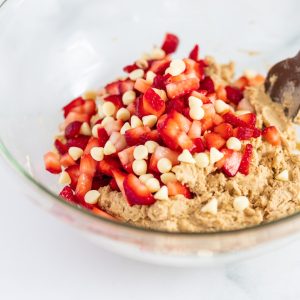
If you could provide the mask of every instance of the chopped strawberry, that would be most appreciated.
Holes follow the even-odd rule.
[[[203,137],[205,138],[206,146],[209,150],[210,149],[213,147],[217,149],[221,149],[226,143],[226,141],[220,134],[216,133],[208,133]]]
[[[257,138],[261,136],[262,135],[262,131],[258,128],[254,128],[253,134],[253,138]]]
[[[243,97],[243,92],[239,89],[235,87],[229,86],[226,86],[225,88],[228,101],[229,100],[233,103],[237,105],[242,99]]]
[[[201,90],[205,90],[209,93],[213,93],[215,92],[215,88],[214,83],[210,76],[205,76],[203,80],[200,82],[200,86]]]
[[[132,171],[132,164],[134,160],[133,151],[134,153],[135,146],[134,146],[127,148],[122,151],[118,153],[118,156],[123,167],[128,173],[131,173]]]
[[[65,106],[63,108],[64,114],[65,119],[71,111],[76,107],[83,105],[85,101],[85,100],[81,98],[83,97],[79,97],[75,99]]]
[[[99,128],[98,129],[98,137],[99,147],[104,147],[104,146],[108,140],[109,138],[109,137],[105,129],[101,127]]]
[[[194,146],[191,150],[192,155],[193,153],[197,153],[204,152],[205,150],[205,146],[203,141],[202,138],[196,138],[193,140]]]
[[[142,135],[141,136],[139,140],[141,145],[142,144],[143,144],[150,140],[159,143],[161,142],[161,137],[158,131],[159,130],[153,130],[149,132],[146,132]]]
[[[242,154],[239,152],[234,151],[229,149],[223,149],[222,151],[224,154],[225,155],[223,159],[222,160],[224,164],[223,163],[222,169],[223,173],[228,176],[231,177],[235,176],[239,169],[241,162],[242,158]]]
[[[166,88],[166,86],[167,82],[171,75],[170,74],[160,75],[159,74],[155,76],[153,82],[152,87],[154,88],[161,89],[165,90]]]
[[[129,73],[130,73],[135,70],[139,68],[138,67],[135,62],[134,64],[125,66],[123,69],[124,72]]]
[[[156,201],[151,193],[148,189],[136,176],[132,174],[128,174],[125,179],[123,184],[125,196],[130,206],[135,205],[152,205]]]
[[[61,167],[59,154],[53,152],[49,152],[44,155],[44,162],[46,170],[50,172],[50,173],[57,174],[61,172]]]
[[[97,172],[93,178],[92,185],[91,189],[96,190],[97,190],[102,187],[109,185],[111,180],[111,177],[101,174],[97,174]]]
[[[249,87],[249,83],[248,79],[244,76],[242,76],[236,80],[233,85],[235,86],[233,87],[239,88],[237,89],[244,90],[248,85]]]
[[[121,129],[123,125],[123,122],[120,120],[113,120],[109,122],[104,125],[104,127],[106,131],[109,136],[114,132],[119,132]]]
[[[60,197],[69,202],[77,204],[78,202],[78,201],[71,187],[67,186],[65,186],[59,194]]]
[[[127,175],[121,171],[117,169],[113,169],[115,170],[112,170],[113,178],[114,178],[119,189],[122,193],[125,198],[126,198],[124,188],[124,181]]]
[[[158,117],[162,115],[165,109],[165,101],[151,88],[147,90],[143,97],[143,109],[146,114],[150,114],[155,115]]]
[[[76,108],[72,109],[72,112],[83,113],[84,113],[91,116],[91,115],[95,114],[96,110],[96,105],[94,100],[85,100],[83,105],[75,107]]]
[[[124,80],[119,82],[119,90],[120,94],[124,94],[125,92],[133,90],[134,86],[134,82],[128,79]]]
[[[199,49],[199,47],[197,43],[191,51],[189,55],[189,58],[194,60],[197,61],[198,61]]]
[[[84,154],[89,154],[92,148],[97,147],[99,147],[100,146],[99,141],[98,139],[94,137],[90,137],[90,138],[87,145],[84,150]]]
[[[204,104],[211,104],[211,100],[210,99],[207,95],[207,91],[203,90],[199,91],[193,91],[191,94],[191,96],[195,96],[195,97],[200,99],[203,103]]]
[[[80,162],[80,171],[81,175],[83,173],[88,175],[92,177],[94,176],[96,171],[97,163],[92,157],[90,154],[85,154],[81,157]]]
[[[65,154],[68,150],[68,149],[67,145],[63,143],[58,139],[56,139],[54,143],[55,147],[57,150],[61,155]]]
[[[203,135],[206,131],[211,129],[214,125],[213,118],[211,117],[204,117],[201,121],[202,129],[202,133]]]
[[[166,54],[169,54],[175,52],[177,48],[179,43],[179,39],[176,35],[169,33],[167,33],[165,37],[164,41],[161,48],[164,50]]]
[[[254,128],[244,127],[237,127],[235,130],[235,137],[236,137],[241,140],[248,140],[252,138],[254,134]]]
[[[213,104],[211,103],[207,103],[209,104],[204,104],[202,107],[204,111],[205,115],[205,117],[209,117],[213,118],[215,116],[216,112]]]
[[[227,93],[225,88],[221,85],[216,89],[216,92],[217,98],[222,100],[226,102],[230,102],[229,101],[227,98]]]
[[[190,78],[185,80],[174,83],[170,83],[166,85],[166,87],[167,93],[169,98],[172,99],[176,98],[181,97],[199,88],[199,80],[196,78]]]
[[[116,181],[114,178],[111,178],[109,182],[109,187],[110,185],[111,190],[116,191],[120,191]]]
[[[253,152],[253,146],[251,144],[247,144],[244,151],[241,162],[239,168],[239,172],[245,175],[248,175]]]
[[[180,129],[186,133],[188,133],[190,129],[192,122],[183,115],[177,111],[173,110],[169,115],[169,117],[173,119],[178,125]]]
[[[183,111],[185,107],[185,103],[183,98],[177,98],[166,102],[166,113],[170,113],[171,111],[175,110],[179,112],[181,112]]]
[[[162,75],[164,74],[166,69],[169,67],[170,63],[170,58],[168,57],[165,58],[160,60],[153,61],[149,70],[155,73],[155,74]]]
[[[75,121],[84,122],[89,122],[90,118],[90,116],[89,115],[85,113],[81,113],[73,111],[70,111],[67,116],[64,122],[64,127],[68,126],[71,123]]]
[[[281,139],[280,134],[276,127],[274,126],[271,126],[264,128],[262,134],[263,137],[266,141],[274,146],[277,146],[281,144]]]
[[[201,135],[202,130],[202,126],[201,121],[194,120],[192,123],[188,132],[188,136],[192,139],[199,138]]]
[[[219,134],[220,136],[226,140],[233,136],[233,126],[228,123],[223,123],[215,127],[214,128],[214,132]]]
[[[192,151],[194,147],[194,144],[191,138],[189,138],[187,134],[184,132],[182,131],[178,133],[177,140],[178,145],[183,149],[188,149],[186,150]]]
[[[142,127],[138,127],[130,129],[125,132],[125,137],[126,141],[129,146],[138,145],[143,143],[143,138],[144,134],[148,133],[151,131],[149,127],[145,126],[146,127],[140,126]]]
[[[220,123],[224,123],[224,121],[223,117],[216,113],[212,118],[213,122],[214,125],[216,126],[222,124]]]
[[[93,177],[87,174],[83,173],[81,173],[78,179],[75,192],[76,197],[82,202],[83,205],[84,201],[84,197],[87,192],[91,190],[92,186]]]
[[[178,181],[170,181],[172,182],[168,182],[167,184],[169,196],[176,196],[179,194],[180,194],[189,199],[193,198],[192,197],[192,195],[188,188],[182,184]]]
[[[66,168],[65,171],[67,172],[71,179],[71,183],[70,186],[74,189],[75,189],[78,181],[78,179],[80,175],[79,165],[75,164],[77,165],[73,165]]]
[[[152,85],[145,80],[146,79],[138,78],[135,83],[134,85],[134,89],[135,89],[140,92],[143,93],[145,93],[151,86]]]
[[[66,126],[65,131],[65,136],[67,139],[76,137],[80,132],[80,127],[81,129],[82,122],[76,121],[75,121],[71,123]]]
[[[223,117],[225,121],[235,127],[252,127],[254,126],[256,121],[256,117],[255,114],[251,113],[243,115],[238,117],[233,114],[234,113],[229,112],[225,114],[224,113]],[[244,116],[246,117],[243,117]]]
[[[238,118],[246,123],[248,126],[253,127],[255,126],[256,122],[256,115],[253,113],[249,113],[241,115]]]
[[[121,151],[127,147],[127,145],[126,140],[124,135],[123,135],[119,132],[113,132],[110,137],[109,139],[115,147],[117,152]]]
[[[75,162],[74,159],[67,153],[65,153],[65,154],[61,156],[60,160],[60,164],[64,167],[66,168],[70,166],[72,166],[76,164],[76,160]]]
[[[161,135],[163,142],[171,149],[176,150],[178,147],[178,141],[177,143],[178,136],[179,132],[180,134],[180,130],[179,126],[176,121],[169,117],[167,117],[161,125],[160,123],[158,127],[157,125],[158,130]]]
[[[161,146],[157,146],[154,152],[151,156],[149,167],[149,169],[155,172],[159,172],[157,168],[157,162],[162,158],[167,158],[171,161],[173,166],[178,164],[178,156],[179,154],[177,152],[165,147]]]
[[[158,131],[162,129],[165,124],[166,120],[168,116],[167,114],[163,114],[160,118],[159,117],[156,125]]]
[[[108,94],[113,95],[120,95],[120,91],[119,88],[120,81],[117,81],[110,83],[105,86],[105,89]]]
[[[116,169],[120,169],[122,167],[118,159],[113,157],[108,157],[106,156],[104,160],[100,161],[98,164],[98,171],[103,174],[110,176],[112,176],[112,170]]]
[[[90,138],[90,137],[82,135],[76,136],[78,137],[68,139],[66,144],[68,148],[73,147],[78,147],[84,150]]]
[[[188,58],[184,58],[186,59],[183,59],[185,63],[186,67],[184,74],[186,78],[184,79],[191,78],[195,78],[199,80],[201,80],[203,77],[204,76],[202,68],[201,69],[199,63],[194,61],[194,60]]]
[[[105,101],[111,102],[115,105],[116,109],[117,110],[121,108],[122,106],[123,108],[122,97],[119,95],[110,95],[104,98]]]
[[[106,212],[102,210],[97,207],[92,207],[92,209],[91,209],[93,213],[97,215],[103,217],[101,218],[106,218],[111,220],[115,220],[117,219]]]

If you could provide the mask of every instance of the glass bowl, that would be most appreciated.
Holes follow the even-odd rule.
[[[162,264],[199,266],[227,262],[268,249],[291,239],[300,231],[300,218],[297,214],[276,222],[242,230],[228,232],[191,234],[159,232],[137,228],[130,225],[101,218],[65,202],[57,197],[58,190],[57,179],[44,171],[42,156],[51,147],[52,137],[57,131],[57,126],[62,119],[60,108],[68,101],[90,88],[99,88],[119,75],[122,67],[156,44],[160,44],[166,31],[176,33],[182,39],[178,55],[186,55],[196,41],[200,43],[202,56],[210,53],[223,63],[233,58],[237,63],[238,71],[249,68],[265,73],[269,66],[280,59],[296,54],[300,45],[300,20],[298,14],[300,1],[204,1],[154,0],[150,2],[112,0],[108,1],[88,0],[9,0],[2,3],[0,10],[0,103],[0,150],[2,155],[23,179],[21,188],[26,196],[58,218],[74,226],[89,239],[110,250],[140,260]]]

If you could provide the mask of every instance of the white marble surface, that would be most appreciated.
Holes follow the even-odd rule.
[[[10,300],[23,299],[63,300],[100,299],[173,299],[228,299],[232,300],[255,299],[300,299],[300,293],[299,279],[300,273],[300,240],[260,257],[230,265],[213,269],[191,269],[160,267],[136,262],[115,255],[98,248],[78,235],[75,230],[58,221],[26,200],[23,195],[14,188],[17,183],[13,183],[15,178],[4,162],[0,159],[1,204],[0,215],[0,299]]]

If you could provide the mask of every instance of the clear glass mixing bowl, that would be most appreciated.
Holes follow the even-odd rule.
[[[150,1],[92,0],[9,0],[2,3],[0,11],[0,150],[3,156],[22,178],[24,194],[57,217],[76,227],[88,238],[108,249],[134,258],[163,264],[182,265],[202,265],[231,261],[273,245],[290,239],[300,230],[300,217],[295,215],[273,223],[239,231],[204,234],[189,234],[158,232],[137,228],[98,217],[62,201],[56,196],[58,191],[57,180],[44,171],[42,155],[51,145],[52,138],[62,117],[60,110],[64,103],[90,88],[98,88],[120,74],[121,67],[132,61],[141,53],[146,51],[156,43],[160,44],[166,31],[178,34],[182,41],[177,55],[186,55],[196,41],[201,44],[201,55],[212,54],[220,61],[235,60],[239,71],[247,67],[265,73],[268,67],[278,60],[295,54],[300,47],[300,1],[291,1],[204,1],[154,0]]]

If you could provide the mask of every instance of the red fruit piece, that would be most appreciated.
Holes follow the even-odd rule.
[[[79,165],[73,165],[68,167],[64,170],[67,172],[71,179],[71,184],[69,185],[73,188],[71,189],[75,189],[78,181],[78,179],[80,175]]]
[[[222,116],[226,122],[230,124],[235,127],[252,127],[254,126],[256,121],[256,117],[255,114],[251,113],[243,115],[238,117],[233,114],[230,111]]]
[[[164,75],[166,69],[169,67],[170,63],[170,58],[168,57],[165,58],[160,60],[157,60],[153,61],[149,70],[155,73],[156,74],[160,75]]]
[[[241,115],[238,118],[243,121],[249,126],[251,127],[255,127],[256,121],[256,115],[253,113],[249,113]]]
[[[256,138],[260,137],[262,133],[262,131],[258,128],[254,128],[253,137]]]
[[[72,166],[76,164],[76,160],[75,162],[74,159],[68,154],[70,153],[65,153],[65,154],[61,156],[60,160],[60,164],[64,167],[66,168],[70,166]]]
[[[72,112],[83,113],[84,113],[91,116],[92,115],[95,113],[96,109],[96,105],[94,100],[85,100],[83,104],[84,105],[78,106],[72,109]]]
[[[119,84],[119,90],[120,94],[124,94],[125,92],[133,90],[134,86],[134,82],[128,79],[126,80],[120,81]]]
[[[85,113],[81,113],[73,111],[70,111],[67,116],[64,122],[64,127],[69,126],[67,125],[75,121],[84,122],[89,122],[90,118],[90,116],[89,115]]]
[[[62,155],[68,152],[68,148],[66,144],[62,143],[59,139],[56,139],[54,143],[55,146],[58,152]]]
[[[209,150],[210,149],[213,147],[217,149],[221,149],[226,143],[226,141],[220,134],[214,133],[208,133],[203,137],[205,138],[206,146]]]
[[[228,123],[223,123],[219,125],[218,124],[215,128],[214,126],[214,132],[219,134],[220,136],[226,140],[233,136],[233,126]]]
[[[134,153],[135,146],[134,146],[127,148],[122,151],[118,153],[118,156],[123,167],[128,173],[131,173],[132,171],[132,164],[134,160],[133,151]]]
[[[201,90],[205,90],[209,93],[214,93],[215,91],[214,83],[210,76],[205,76],[203,80],[200,83],[200,88]]]
[[[169,115],[169,117],[173,119],[178,125],[180,129],[186,133],[188,133],[192,124],[192,122],[183,115],[177,111],[172,111]]]
[[[109,185],[111,180],[111,177],[106,176],[101,174],[96,174],[94,178],[93,177],[92,185],[91,189],[96,190],[97,190],[102,187]]]
[[[120,81],[114,81],[116,82],[112,82],[106,85],[105,88],[106,92],[111,95],[120,95],[120,92],[119,87]]]
[[[178,98],[176,99],[172,99],[174,100],[167,101],[166,106],[166,113],[170,113],[171,111],[175,110],[179,112],[181,112],[183,111],[185,107],[185,103],[183,98]]]
[[[149,127],[145,126],[145,127],[140,126],[142,127],[138,127],[130,129],[125,132],[125,137],[126,141],[129,146],[139,145],[139,144],[143,143],[143,136],[151,131]]]
[[[129,205],[131,206],[134,205],[151,205],[156,202],[156,201],[151,193],[148,189],[136,176],[132,174],[128,174],[125,179],[123,184],[124,188],[124,192]]]
[[[109,187],[110,185],[111,190],[116,191],[120,191],[116,181],[114,178],[111,178],[109,182]]]
[[[157,146],[154,152],[151,156],[150,160],[149,169],[155,172],[159,172],[157,168],[157,162],[162,158],[167,158],[171,161],[173,166],[178,164],[178,156],[179,154],[177,152],[170,149],[166,147],[161,146]]]
[[[60,197],[69,202],[77,204],[78,202],[78,200],[77,200],[71,187],[67,186],[65,186],[61,191],[59,194]]]
[[[65,136],[67,139],[76,137],[79,134],[82,123],[83,122],[75,121],[71,123],[66,126],[65,131]]]
[[[61,172],[61,167],[59,154],[53,152],[49,152],[44,155],[44,162],[46,170],[50,172],[50,173],[57,174]]]
[[[112,95],[105,97],[104,100],[110,102],[114,104],[116,108],[116,110],[121,109],[119,108],[123,107],[122,98],[120,95]]]
[[[169,98],[172,99],[184,96],[184,95],[188,94],[193,91],[197,90],[199,87],[199,80],[196,78],[190,78],[185,80],[171,83],[167,84],[166,87],[167,93]]]
[[[231,177],[235,176],[239,169],[242,157],[241,153],[228,149],[223,149],[222,151],[224,154],[224,160],[222,160],[224,163],[222,167],[222,170],[224,174],[230,177]]]
[[[202,134],[206,132],[208,130],[212,128],[214,124],[213,122],[213,118],[211,117],[205,117],[201,120],[202,130]]]
[[[276,127],[274,126],[271,126],[264,128],[262,134],[263,137],[266,141],[274,146],[277,146],[281,144],[281,138],[279,133]]]
[[[83,154],[80,161],[80,171],[81,175],[83,173],[88,175],[92,177],[94,176],[96,171],[97,163],[92,157],[90,154]]]
[[[152,87],[155,88],[160,89],[164,89],[166,88],[166,84],[168,79],[171,75],[170,74],[160,75],[159,74],[155,76],[153,82]]]
[[[193,147],[191,151],[192,155],[193,153],[197,153],[204,152],[205,150],[205,146],[202,140],[202,138],[196,138],[193,141],[194,145],[194,149]]]
[[[237,127],[235,131],[235,135],[238,139],[243,140],[248,140],[252,138],[254,133],[254,128],[244,127]]]
[[[161,141],[161,137],[158,131],[159,130],[152,130],[152,131],[144,133],[140,138],[139,140],[140,144],[145,144],[146,142],[151,140],[152,141],[156,141],[154,142],[160,143]]]
[[[119,132],[113,132],[110,137],[109,139],[115,147],[117,152],[121,151],[127,147],[126,139],[125,139],[124,135],[123,135]]]
[[[179,43],[179,39],[176,35],[169,33],[167,33],[165,37],[164,41],[161,48],[164,50],[166,54],[169,54],[175,52],[177,48]]]
[[[123,69],[124,72],[129,73],[130,73],[135,70],[139,68],[138,67],[134,62],[134,64],[125,66]]]
[[[87,192],[91,190],[92,186],[93,177],[84,173],[83,173],[79,175],[78,181],[76,187],[75,194],[78,199],[83,203],[80,204],[84,204],[84,197]]]
[[[197,43],[191,51],[189,55],[189,58],[194,60],[197,61],[198,61],[199,49],[199,47]]]
[[[191,193],[187,187],[182,184],[178,181],[170,181],[172,182],[168,182],[167,184],[169,196],[175,196],[179,194],[180,194],[189,199],[193,198],[192,197]]]
[[[66,144],[68,148],[73,147],[78,147],[84,150],[90,138],[89,136],[78,135],[80,136],[76,136],[78,137],[68,139]]]
[[[142,93],[145,93],[151,86],[151,84],[144,79],[143,78],[139,78],[135,81],[134,88],[134,89]]]
[[[112,173],[117,185],[119,189],[122,193],[125,199],[126,199],[126,197],[124,189],[124,181],[127,175],[121,171],[117,169],[113,169],[115,170],[112,170]]]
[[[64,115],[65,119],[69,113],[70,112],[76,107],[80,106],[84,104],[85,100],[80,97],[79,97],[75,99],[70,102],[70,103],[63,107]]]
[[[120,120],[113,120],[109,122],[104,125],[104,128],[109,136],[114,132],[119,132],[121,129],[123,125],[123,122]]]
[[[104,147],[104,146],[108,140],[109,138],[109,137],[105,129],[101,127],[99,128],[98,129],[98,137],[99,147]]]
[[[188,132],[188,136],[192,139],[195,139],[200,137],[201,135],[202,130],[202,126],[201,121],[194,120],[192,123]]]
[[[237,105],[242,99],[243,97],[243,92],[239,89],[235,87],[227,86],[225,88],[227,96],[227,99],[231,101],[233,103]]]
[[[220,115],[216,113],[212,118],[213,120],[213,124],[216,126],[222,124],[220,123],[224,123],[224,119]]]
[[[108,176],[112,176],[112,170],[116,169],[120,169],[122,167],[118,159],[113,157],[110,157],[106,156],[104,160],[103,160],[98,163],[98,171],[103,174]]]
[[[248,175],[253,152],[253,146],[251,144],[247,144],[244,151],[241,162],[239,168],[239,172],[245,175]]]
[[[164,113],[165,107],[165,101],[151,88],[147,90],[143,97],[143,110],[146,114],[150,114],[155,115],[158,117],[162,115]]]
[[[84,150],[84,154],[90,154],[91,149],[95,147],[99,147],[99,143],[98,139],[94,137],[90,137],[90,138],[87,145]]]

